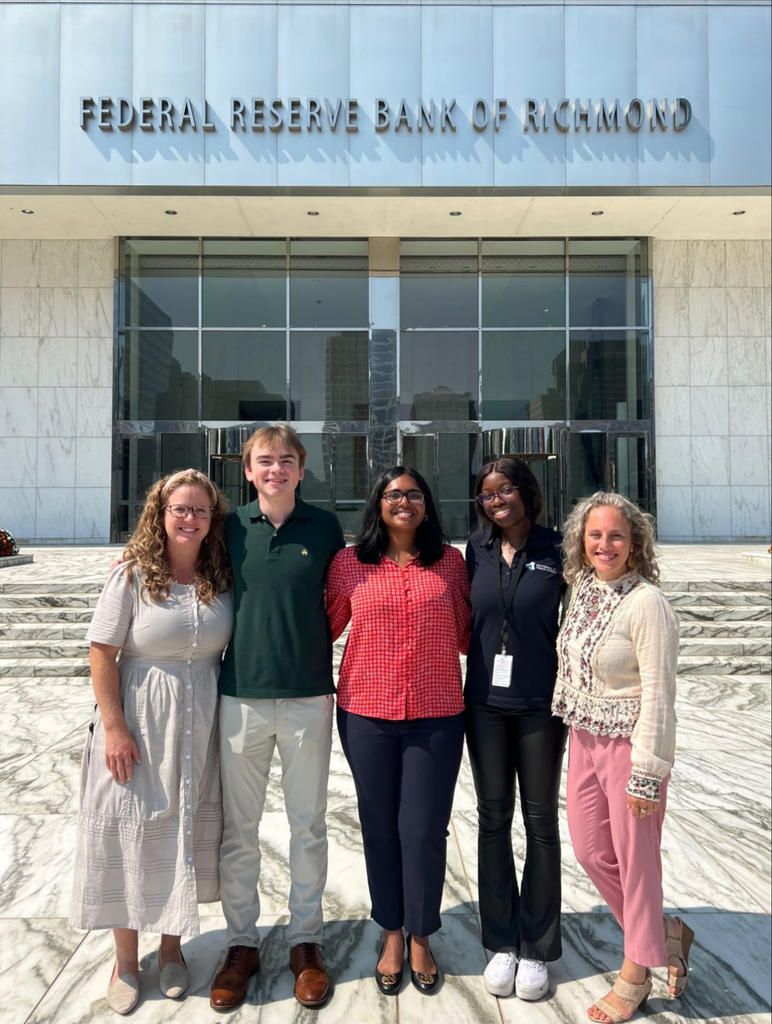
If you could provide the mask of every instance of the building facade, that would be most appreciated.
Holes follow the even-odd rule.
[[[471,481],[484,458],[506,450],[528,457],[545,493],[545,520],[558,526],[576,498],[603,486],[625,492],[656,515],[661,540],[767,540],[770,533],[770,5],[765,2],[471,3],[209,3],[0,2],[0,526],[31,542],[101,542],[126,539],[147,486],[164,472],[194,464],[212,474],[235,503],[249,497],[238,463],[239,443],[258,424],[287,420],[299,430],[310,455],[302,496],[336,511],[348,533],[355,531],[371,480],[396,460],[417,466],[434,485],[448,534],[461,539],[472,525]]]

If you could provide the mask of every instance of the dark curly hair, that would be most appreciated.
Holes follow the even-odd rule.
[[[532,523],[536,522],[542,510],[543,502],[541,491],[537,480],[526,461],[512,456],[502,456],[484,464],[478,473],[474,487],[475,499],[481,492],[485,478],[493,473],[499,473],[505,476],[518,490],[527,517]],[[482,529],[489,529],[494,537],[500,535],[500,528],[489,517],[479,502],[475,501],[479,524]]]
[[[445,539],[430,488],[421,474],[411,467],[397,465],[383,472],[375,483],[364,508],[362,525],[355,541],[357,558],[363,564],[378,564],[388,549],[389,540],[387,530],[381,515],[381,499],[389,483],[403,475],[412,477],[424,496],[425,518],[416,530],[415,539],[419,561],[424,566],[430,566],[442,558]]]

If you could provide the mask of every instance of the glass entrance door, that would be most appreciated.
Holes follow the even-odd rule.
[[[243,465],[240,455],[211,455],[209,462],[209,476],[226,496],[230,510],[254,500],[255,492],[253,487],[245,477]]]
[[[409,433],[400,432],[401,460],[404,464],[415,468],[426,480],[438,505],[443,530],[451,540],[465,539],[474,527],[473,504],[470,498],[475,477],[479,464],[479,433],[456,432]]]

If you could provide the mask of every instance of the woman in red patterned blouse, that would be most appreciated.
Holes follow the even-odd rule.
[[[436,992],[440,974],[429,945],[429,935],[440,928],[440,906],[446,866],[446,836],[463,744],[464,722],[459,653],[467,650],[470,620],[469,589],[465,564],[461,554],[445,542],[431,493],[420,473],[398,465],[380,476],[366,505],[361,530],[354,546],[340,551],[332,561],[327,584],[327,608],[334,640],[352,622],[338,681],[338,730],[355,782],[374,920],[383,927],[383,939],[375,972],[376,984],[385,995],[397,994],[401,984],[406,932],[411,981],[422,993]]]

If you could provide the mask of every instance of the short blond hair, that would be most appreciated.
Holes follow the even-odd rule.
[[[259,428],[247,439],[242,448],[242,460],[245,467],[249,467],[251,453],[254,447],[258,445],[274,449],[282,445],[296,452],[298,456],[299,468],[303,468],[305,464],[307,453],[296,431],[287,424],[278,424]]]
[[[636,504],[618,493],[599,491],[588,497],[579,501],[569,515],[563,527],[564,575],[569,584],[574,584],[586,569],[584,539],[587,518],[592,510],[601,507],[610,507],[618,510],[629,523],[631,534],[631,567],[648,581],[658,585],[659,573],[654,546],[655,530],[653,517],[639,508]]]

